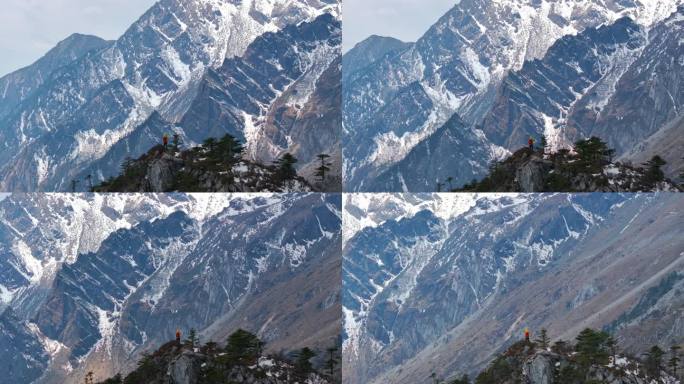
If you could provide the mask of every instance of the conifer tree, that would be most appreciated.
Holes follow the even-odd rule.
[[[306,377],[313,371],[313,367],[310,360],[317,355],[308,347],[304,347],[297,353],[297,357],[295,367],[300,374],[304,377]]]
[[[678,369],[680,365],[681,360],[679,351],[681,350],[681,346],[677,345],[672,345],[670,348],[670,359],[668,360],[668,364],[671,369],[674,376],[678,378]]]
[[[616,339],[611,335],[609,335],[606,340],[605,344],[608,349],[613,360],[614,363],[617,357],[617,346],[618,344]]]
[[[585,140],[581,140],[575,143],[575,151],[577,154],[576,168],[577,166],[581,172],[596,173],[600,171],[604,165],[611,161],[615,151],[609,148],[607,144],[597,137],[592,137]]]
[[[650,160],[643,164],[645,166],[644,183],[649,186],[653,186],[657,183],[663,181],[665,177],[664,173],[661,168],[667,163],[661,157],[657,155]]]
[[[546,153],[547,151],[548,143],[546,135],[542,135],[540,141],[541,151],[542,153]]]
[[[229,165],[232,165],[238,162],[242,157],[244,149],[239,140],[237,140],[233,135],[227,134],[222,138],[220,139],[216,145],[216,148],[219,153],[218,156],[221,161]]]
[[[545,350],[549,347],[550,340],[547,334],[547,330],[543,327],[540,331],[539,337],[534,341],[539,345],[541,349]]]
[[[298,161],[294,156],[289,153],[285,153],[282,157],[274,162],[274,164],[277,168],[276,173],[280,180],[288,180],[293,179],[298,175],[294,166]]]
[[[316,168],[315,176],[319,177],[321,182],[324,182],[326,178],[327,173],[329,172],[331,168],[330,169],[331,164],[327,161],[330,157],[330,155],[326,154],[322,153],[324,154],[320,154],[316,157],[319,159],[320,163],[319,167]]]
[[[659,379],[662,368],[662,363],[664,352],[659,346],[655,345],[647,352],[643,354],[647,357],[646,358],[644,364],[647,372],[650,375]]]
[[[188,335],[188,338],[186,339],[184,344],[189,348],[194,348],[195,346],[199,346],[199,337],[198,337],[196,329],[192,328],[191,328]]]
[[[236,362],[248,360],[254,360],[258,358],[263,345],[257,336],[247,331],[239,329],[229,336],[225,350],[227,355],[230,360]]]
[[[334,374],[334,369],[337,364],[337,361],[335,357],[335,353],[339,350],[337,346],[333,346],[333,347],[326,348],[329,355],[328,359],[326,361],[326,367],[329,371],[331,378]]]
[[[586,328],[577,336],[576,340],[577,342],[575,347],[579,362],[586,368],[592,365],[599,364],[603,364],[607,363],[608,354],[606,350],[605,342],[609,336],[607,333]]]

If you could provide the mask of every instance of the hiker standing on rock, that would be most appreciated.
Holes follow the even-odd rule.
[[[166,151],[168,148],[169,138],[168,134],[164,134],[162,139],[163,143],[164,150]]]
[[[535,142],[534,138],[530,136],[529,140],[528,141],[529,150],[532,151],[534,150],[534,146]]]
[[[175,337],[176,335],[176,341],[179,345],[181,341],[181,333],[180,329],[177,329],[176,332]]]

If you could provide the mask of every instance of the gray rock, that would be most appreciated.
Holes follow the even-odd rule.
[[[182,161],[167,154],[164,154],[160,159],[156,159],[150,162],[147,173],[147,178],[148,190],[158,192],[169,191],[173,186],[175,174],[182,166]]]
[[[543,191],[544,185],[544,176],[551,167],[551,163],[540,158],[533,156],[518,169],[516,171],[516,180],[519,190],[526,193]]]
[[[524,364],[523,373],[527,380],[528,384],[553,384],[554,368],[554,359],[552,355],[545,353],[540,353],[535,355]]]
[[[186,351],[168,366],[168,384],[195,384],[199,382],[201,367],[202,356],[190,351]]]

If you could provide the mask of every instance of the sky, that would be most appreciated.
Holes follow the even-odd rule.
[[[2,0],[0,18],[0,77],[35,62],[60,41],[74,33],[91,34],[110,40],[116,39],[157,0]]]
[[[343,0],[343,48],[346,52],[359,42],[372,35],[377,35],[394,37],[407,42],[414,42],[427,31],[440,17],[457,4],[461,0]]]

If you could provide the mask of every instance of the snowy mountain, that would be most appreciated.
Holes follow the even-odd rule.
[[[587,133],[566,122],[578,97],[601,104],[608,100],[632,63],[641,55],[646,56],[649,32],[667,28],[663,22],[676,11],[679,0],[657,1],[633,1],[519,0],[497,1],[464,0],[458,3],[422,36],[416,43],[373,62],[351,78],[344,78],[343,90],[344,129],[349,144],[345,146],[345,189],[356,191],[435,191],[434,187],[447,173],[462,185],[472,174],[481,176],[490,160],[501,158],[524,144],[498,130],[514,129],[528,131],[525,119],[534,120],[536,137],[546,132],[558,138],[559,144]],[[621,140],[635,146],[654,131],[645,128]],[[438,143],[461,156],[445,157],[444,150],[432,151]],[[665,60],[675,54],[676,48],[671,52],[657,54]],[[606,35],[623,37],[622,42],[606,39]],[[545,86],[553,86],[553,95],[547,98]],[[596,134],[604,133],[602,125],[590,130]],[[442,169],[432,170],[427,163],[440,164]],[[520,111],[505,109],[521,103]],[[454,125],[453,119],[462,120],[466,126]],[[547,77],[527,78],[536,72]],[[515,80],[531,80],[531,83],[516,84]],[[578,59],[588,48],[590,56]],[[633,20],[630,27],[625,18]],[[553,61],[552,67],[542,68]]]
[[[231,95],[220,95],[228,104],[217,108],[216,114],[203,117],[219,119],[215,124],[229,124],[221,133],[234,133],[250,147],[252,160],[270,161],[276,152],[302,152],[303,166],[308,162],[309,151],[325,150],[332,154],[337,148],[326,134],[327,141],[311,146],[300,138],[312,133],[283,131],[283,127],[272,123],[269,117],[284,105],[305,106],[316,102],[311,97],[321,75],[339,55],[339,3],[333,0],[249,1],[227,0],[160,0],[147,12],[117,41],[92,50],[70,62],[44,70],[46,79],[39,85],[22,92],[16,89],[20,84],[3,79],[8,93],[21,95],[15,106],[0,115],[0,142],[2,146],[2,188],[9,191],[66,190],[71,180],[89,172],[101,180],[116,173],[124,156],[137,157],[159,141],[159,132],[177,132],[189,146],[202,141],[218,130],[209,126],[198,132],[199,121],[192,106],[202,102],[203,92],[215,81],[224,81],[217,86],[220,93],[231,85],[219,76],[253,64],[255,71],[266,70],[265,76],[246,80],[257,82],[258,90],[245,90],[241,97],[254,100],[247,106],[230,99]],[[311,23],[321,31],[327,29],[326,35],[301,35],[315,28],[302,26],[303,22]],[[154,131],[148,126],[155,111],[163,118]],[[271,146],[263,141],[273,136],[285,138]],[[271,148],[271,152],[262,152],[261,145]],[[268,40],[281,47],[274,51]],[[265,63],[252,62],[260,57]]]
[[[340,273],[340,196],[318,194],[277,196],[261,195],[200,194],[88,195],[15,194],[0,202],[0,233],[4,267],[0,280],[3,338],[3,370],[13,382],[24,383],[82,382],[85,372],[92,370],[99,377],[109,377],[132,368],[142,352],[159,346],[172,338],[176,329],[198,328],[203,339],[224,340],[227,335],[239,327],[251,329],[267,342],[272,351],[291,350],[305,345],[325,349],[339,334],[339,285],[323,285]]]
[[[684,244],[679,238],[683,200],[676,194],[522,194],[485,194],[474,197],[463,195],[396,195],[387,201],[388,213],[382,221],[359,214],[358,209],[376,200],[374,211],[381,211],[381,198],[369,198],[365,195],[347,196],[344,207],[344,231],[353,237],[346,240],[343,251],[344,379],[346,383],[419,383],[435,371],[441,377],[449,377],[459,372],[472,374],[485,366],[495,353],[519,338],[521,329],[546,327],[552,335],[569,340],[585,327],[611,327],[630,352],[642,351],[656,343],[680,343],[684,334],[679,319],[684,303],[676,292],[684,287]],[[349,221],[374,223],[347,231]]]

